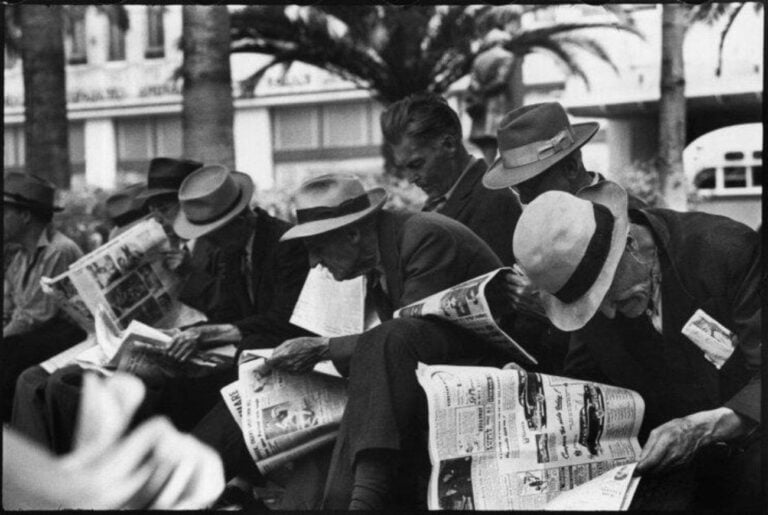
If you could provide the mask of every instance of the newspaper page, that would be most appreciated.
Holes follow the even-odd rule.
[[[42,277],[40,281],[43,292],[54,297],[55,301],[65,316],[89,333],[94,331],[94,318],[92,313],[87,305],[72,282],[69,271],[52,278],[46,277]]]
[[[125,329],[132,320],[138,320],[154,327],[167,328],[187,325],[207,320],[202,313],[177,301],[174,296],[178,280],[177,276],[163,267],[159,259],[150,259],[157,251],[170,250],[170,243],[160,223],[152,217],[138,223],[116,237],[70,265],[68,275],[72,284],[91,313],[95,313],[98,306],[104,307],[109,318],[121,329]]]
[[[305,374],[291,374],[267,367],[261,353],[251,353],[251,357],[259,357],[240,363],[238,381],[224,387],[221,391],[225,403],[242,430],[246,446],[260,471],[265,474],[299,457],[334,441],[336,437],[346,402],[346,381],[338,376],[315,371]],[[246,361],[251,351],[244,351]]]
[[[503,285],[505,274],[512,272],[512,268],[500,268],[491,272],[469,280],[404,307],[394,312],[394,317],[412,317],[435,316],[451,321],[471,331],[509,353],[521,364],[537,364],[537,360],[503,330],[501,326],[508,324],[507,318],[513,315],[510,309],[498,309],[507,305],[506,297],[503,293]]]
[[[364,277],[360,276],[346,281],[336,281],[326,268],[320,266],[316,266],[310,269],[293,311],[290,322],[295,325],[301,327],[321,336],[333,337],[361,333],[364,329],[366,324],[364,307],[365,291]]]
[[[431,366],[420,364],[416,375],[427,396],[429,416],[429,451],[433,466],[428,492],[428,507],[432,509],[540,510],[562,493],[588,482],[617,467],[636,462],[641,450],[637,437],[644,414],[644,402],[638,394],[627,389],[561,377],[483,367]],[[612,509],[617,506],[628,506],[635,485],[625,477],[620,478],[601,490],[603,497],[594,498],[592,509]]]

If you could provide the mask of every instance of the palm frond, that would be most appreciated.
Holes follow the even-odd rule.
[[[564,46],[570,46],[590,54],[596,57],[607,64],[618,74],[619,70],[617,66],[603,45],[599,41],[592,38],[567,35],[555,36],[556,41],[560,42]]]
[[[576,76],[582,80],[588,89],[591,85],[587,76],[586,72],[579,63],[575,55],[570,52],[568,48],[557,41],[553,39],[543,39],[529,50],[543,50],[552,55],[560,62],[564,64],[569,73]]]
[[[718,59],[715,74],[719,77],[722,71],[723,51],[725,40],[729,32],[734,21],[745,5],[744,3],[736,5],[727,15],[726,23],[721,31],[719,40],[718,51]]]

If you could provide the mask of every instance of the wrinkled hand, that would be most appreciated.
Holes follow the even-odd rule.
[[[671,420],[652,430],[639,458],[638,466],[636,471],[637,475],[658,473],[671,468],[683,465],[691,461],[698,449],[715,441],[726,441],[736,437],[743,431],[743,423],[739,416],[727,408],[719,408],[714,410],[699,412],[680,418]]]
[[[189,252],[183,248],[164,251],[162,254],[163,265],[167,270],[180,273],[188,266],[190,259]]]
[[[185,362],[199,350],[199,346],[204,329],[200,326],[195,326],[182,331],[175,335],[166,352],[166,355],[179,362]]]
[[[327,358],[329,351],[329,339],[325,337],[300,337],[285,341],[273,351],[271,358],[267,362],[267,366],[291,372],[300,373],[304,373],[310,371],[316,363]]]
[[[506,274],[505,289],[507,297],[512,306],[519,312],[536,314],[540,316],[545,316],[545,311],[538,295],[538,291],[533,285],[528,277],[524,275],[510,272]]]

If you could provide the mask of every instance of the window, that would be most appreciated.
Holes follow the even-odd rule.
[[[25,137],[23,124],[22,125],[6,126],[4,129],[4,165],[5,171],[21,171],[25,163]]]
[[[182,145],[181,117],[177,116],[156,116],[158,117],[122,118],[117,119],[115,125],[117,144],[118,167],[122,170],[145,170],[150,160],[156,157],[177,157],[181,155]]]
[[[125,30],[119,26],[116,20],[110,18],[109,25],[109,37],[108,60],[111,61],[116,61],[125,60]]]
[[[699,189],[714,189],[716,184],[716,172],[714,168],[707,168],[700,171],[696,176],[694,180],[695,186]]]
[[[723,167],[724,177],[724,188],[743,188],[747,186],[746,179],[746,167],[740,166],[735,167]]]
[[[726,161],[738,161],[744,159],[744,154],[741,152],[726,152],[724,156]]]
[[[284,106],[272,108],[275,161],[309,160],[314,159],[340,159],[378,156],[380,152],[381,135],[379,118],[383,108],[371,100],[342,103],[332,103],[310,106]]]
[[[164,7],[159,5],[151,5],[147,7],[147,44],[145,52],[145,58],[160,58],[164,57],[164,36],[163,17]]]
[[[19,59],[15,51],[10,51],[6,45],[4,48],[4,59],[5,57],[4,66],[5,69],[11,69],[15,66]]]
[[[752,166],[752,186],[762,186],[762,165]]]
[[[68,7],[65,19],[65,44],[67,52],[67,64],[83,64],[87,63],[86,37],[86,23],[85,18],[86,10],[86,6],[78,6],[74,5]]]
[[[84,122],[80,121],[76,121],[69,124],[69,133],[68,137],[69,143],[69,154],[72,173],[84,173],[85,169],[85,149],[84,126]]]

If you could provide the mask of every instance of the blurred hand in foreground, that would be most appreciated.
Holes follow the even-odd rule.
[[[128,434],[124,434],[144,395],[144,386],[138,378],[118,373],[106,380],[89,373],[85,377],[74,450],[61,458],[54,456],[11,429],[3,429],[3,501],[5,509],[199,509],[209,506],[224,488],[223,468],[219,457],[214,451],[190,436],[179,433],[169,422],[161,418],[150,419]]]
[[[329,338],[325,337],[300,337],[287,340],[275,349],[266,363],[268,367],[272,367],[290,372],[299,373],[305,373],[311,371],[316,363],[327,358],[329,351]]]

